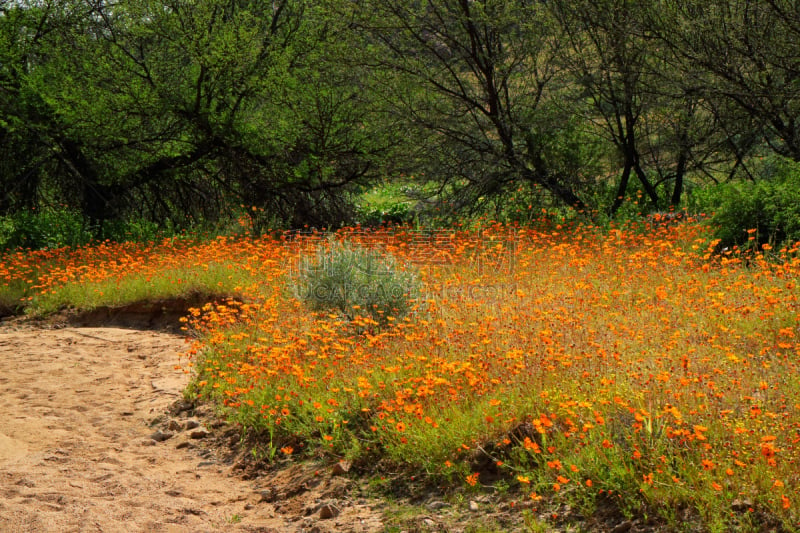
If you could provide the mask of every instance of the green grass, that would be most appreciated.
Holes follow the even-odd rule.
[[[30,293],[30,284],[23,280],[17,280],[8,282],[0,287],[0,316],[18,314],[25,306],[24,300]]]
[[[182,268],[178,267],[161,271],[157,273],[142,274],[135,272],[116,279],[106,279],[81,283],[68,283],[46,292],[33,296],[26,308],[26,314],[33,317],[41,317],[67,308],[88,311],[101,307],[119,307],[139,302],[169,300],[187,298],[200,294],[204,295],[210,300],[220,297],[241,295],[243,282],[251,281],[233,273],[234,266],[229,263],[213,263],[201,270],[191,267]]]

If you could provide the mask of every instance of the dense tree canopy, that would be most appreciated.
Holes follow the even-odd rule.
[[[680,204],[688,184],[747,175],[751,157],[771,151],[800,161],[800,12],[795,2],[738,0],[713,2],[517,0],[275,0],[267,3],[244,0],[125,0],[114,3],[92,0],[15,0],[0,3],[0,215],[46,206],[65,205],[80,212],[94,229],[108,220],[143,219],[179,227],[221,218],[245,205],[257,225],[333,225],[354,220],[354,197],[366,188],[401,175],[417,175],[418,185],[405,178],[420,199],[461,212],[522,190],[538,204],[571,206],[588,215],[599,210],[614,214],[638,191],[647,199],[647,210]]]

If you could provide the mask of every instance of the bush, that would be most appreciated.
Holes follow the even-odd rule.
[[[108,240],[116,242],[123,242],[128,241],[141,242],[154,241],[160,238],[175,236],[177,233],[175,229],[169,226],[165,229],[160,227],[157,223],[142,219],[126,221],[122,220],[107,220],[103,222],[100,228],[98,238],[101,240]]]
[[[37,210],[21,211],[16,213],[0,217],[0,249],[26,248],[35,249],[57,248],[63,246],[77,246],[88,243],[93,235],[87,226],[83,217],[78,211],[65,208],[44,208]]]
[[[86,218],[76,209],[65,207],[52,208],[47,207],[39,209],[31,209],[0,216],[0,251],[18,248],[26,248],[35,250],[86,245],[94,240],[109,240],[117,242],[133,241],[138,242],[145,242],[178,235],[178,230],[168,221],[161,225],[144,219],[114,220],[103,221],[99,226],[92,226]]]
[[[758,245],[768,243],[774,246],[800,240],[800,164],[787,160],[772,159],[763,165],[759,172],[761,179],[755,182],[725,183],[706,190],[697,195],[696,202],[699,209],[714,212],[710,220],[714,229],[715,237],[720,239],[720,246],[727,247],[747,244],[751,236]],[[754,229],[756,233],[747,233]]]
[[[367,315],[380,324],[385,324],[390,317],[399,318],[407,314],[411,309],[419,291],[419,283],[414,273],[407,269],[391,254],[375,249],[370,249],[350,243],[331,239],[326,243],[318,246],[312,255],[300,257],[294,280],[294,294],[314,310],[337,310],[350,319],[358,315]]]
[[[410,206],[404,202],[399,202],[377,207],[368,205],[360,208],[358,214],[360,222],[364,226],[379,226],[383,224],[400,224],[409,223],[413,221],[414,214]]]

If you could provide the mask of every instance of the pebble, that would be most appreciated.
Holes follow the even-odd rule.
[[[433,510],[437,510],[445,508],[451,506],[447,503],[442,501],[431,501],[427,506],[428,509]]]
[[[208,437],[211,433],[205,428],[201,426],[192,430],[189,434],[190,438],[195,439],[202,439]]]
[[[320,507],[319,518],[322,519],[328,519],[337,517],[340,513],[339,509],[336,505],[332,504],[327,504]]]
[[[331,472],[334,476],[338,475],[342,475],[346,474],[350,470],[352,463],[349,461],[345,461],[343,460],[334,465]]]
[[[614,527],[611,531],[611,533],[625,533],[629,531],[633,525],[633,521],[627,520]]]
[[[479,510],[479,505],[476,501],[472,500],[471,500],[468,505],[470,511],[475,512]]]
[[[151,439],[157,442],[162,442],[167,440],[173,437],[174,433],[170,431],[163,431],[159,430],[150,435],[150,439]]]
[[[260,496],[260,502],[273,502],[276,498],[276,494],[273,490],[269,489],[258,491],[258,493]]]
[[[174,404],[172,410],[177,414],[182,412],[191,410],[193,406],[190,402],[180,401]]]

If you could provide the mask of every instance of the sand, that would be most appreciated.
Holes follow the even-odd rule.
[[[175,414],[174,407],[190,377],[177,367],[185,338],[168,332],[114,327],[36,327],[17,322],[0,326],[0,532],[144,531],[165,532],[232,531],[322,532],[329,531],[382,531],[380,514],[369,502],[348,500],[345,479],[309,471],[307,466],[264,475],[237,476],[237,466],[221,460],[210,448],[212,439],[194,439],[184,425],[193,413]],[[156,431],[168,432],[167,423],[173,423],[172,437],[158,443],[151,438]],[[327,517],[326,504],[332,504],[335,516]],[[296,485],[304,490],[283,490]],[[320,479],[309,485],[310,475]],[[172,405],[172,415],[165,415]]]

